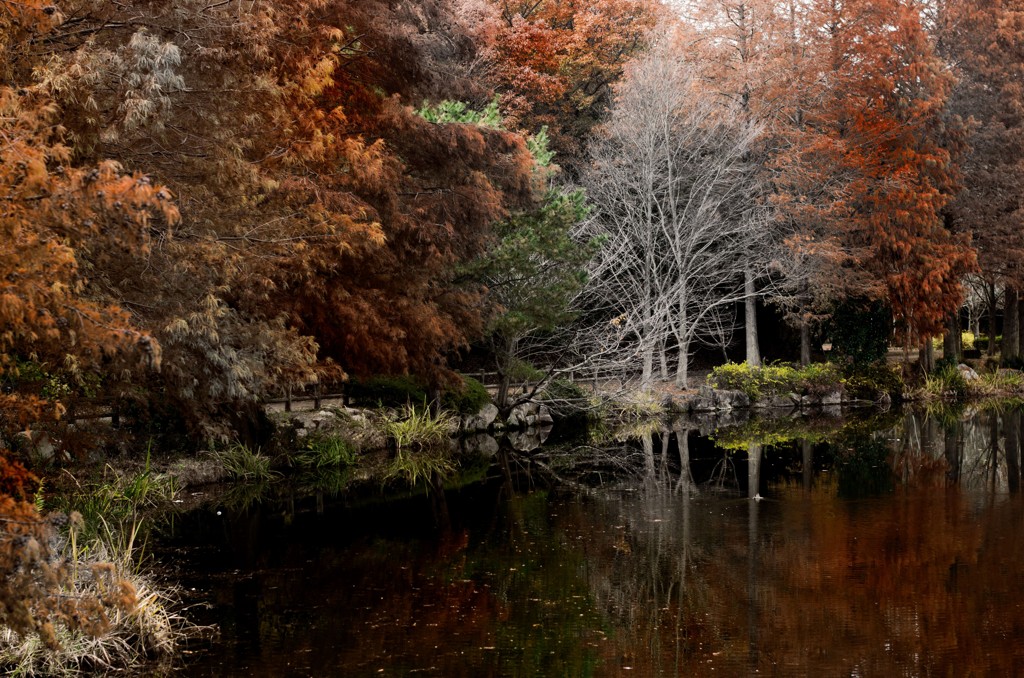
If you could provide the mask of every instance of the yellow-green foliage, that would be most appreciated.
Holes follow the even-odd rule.
[[[975,343],[976,337],[974,333],[969,331],[965,331],[961,333],[961,346],[963,350],[973,350],[975,347]],[[943,347],[943,337],[939,336],[932,339],[932,344],[937,350]]]
[[[841,386],[844,380],[839,368],[832,363],[814,363],[802,368],[798,368],[782,363],[753,367],[744,363],[728,363],[713,369],[707,380],[708,384],[717,389],[737,390],[744,391],[753,401],[767,396],[793,392],[799,394],[821,394]]]

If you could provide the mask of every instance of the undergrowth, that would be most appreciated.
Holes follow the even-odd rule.
[[[153,470],[148,453],[143,469],[133,474],[118,474],[108,465],[101,480],[84,484],[73,478],[74,487],[48,506],[43,502],[39,509],[55,509],[68,517],[53,522],[64,525],[47,546],[68,575],[59,595],[69,600],[98,601],[101,625],[75,628],[56,620],[52,625],[57,647],[49,646],[39,634],[18,634],[7,628],[0,628],[0,671],[11,676],[75,676],[83,673],[138,672],[144,664],[151,674],[174,656],[180,643],[196,629],[174,610],[179,605],[175,588],[156,584],[146,572],[148,557],[146,546],[151,528],[150,511],[173,500],[177,491],[172,480]]]

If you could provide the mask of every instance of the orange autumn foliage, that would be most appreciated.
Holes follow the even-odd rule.
[[[84,260],[102,263],[106,257],[148,251],[151,227],[171,228],[178,216],[169,192],[141,175],[125,173],[118,164],[107,160],[92,166],[75,166],[72,149],[64,143],[64,131],[57,121],[58,109],[44,89],[30,82],[11,82],[23,74],[30,43],[46,35],[56,17],[52,6],[34,2],[4,3],[0,27],[7,29],[0,51],[0,69],[9,78],[0,88],[0,328],[0,375],[17,377],[19,359],[60,365],[75,375],[121,353],[141,356],[151,369],[160,366],[160,346],[150,335],[133,327],[124,311],[89,294]],[[0,624],[20,633],[37,632],[49,645],[55,645],[54,622],[96,633],[105,628],[107,600],[62,595],[61,588],[67,577],[61,560],[51,550],[52,526],[39,515],[31,501],[36,481],[20,464],[9,460],[5,445],[17,431],[45,418],[60,417],[61,404],[15,389],[0,396]],[[135,604],[124,588],[127,597],[115,604],[123,609]]]
[[[665,14],[663,6],[649,0],[587,0],[583,2],[560,0],[505,2],[490,1],[496,10],[492,41],[487,52],[491,68],[488,77],[502,97],[502,107],[510,127],[536,131],[546,124],[550,129],[552,148],[558,152],[558,162],[571,171],[581,158],[589,132],[601,120],[611,101],[611,85],[619,79],[627,62],[646,48],[649,33]]]
[[[689,38],[703,50],[709,89],[737,102],[765,127],[764,166],[781,237],[803,270],[794,272],[803,289],[825,290],[831,298],[871,297],[884,299],[892,307],[901,339],[939,334],[944,319],[963,302],[961,279],[976,266],[969,240],[953,234],[945,220],[945,210],[959,186],[958,162],[964,150],[965,128],[948,112],[953,79],[937,55],[916,3],[900,0],[796,3],[771,0],[722,0],[699,4]]]

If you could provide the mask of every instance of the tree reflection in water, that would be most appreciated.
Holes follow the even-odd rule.
[[[360,508],[327,502],[320,512],[291,505],[239,508],[205,531],[182,519],[183,536],[208,539],[221,558],[201,585],[211,590],[222,638],[191,667],[196,675],[313,673],[357,675],[425,671],[447,676],[620,675],[629,667],[634,675],[1024,675],[1024,644],[1009,641],[1024,636],[1024,607],[1018,604],[1018,583],[1024,580],[1024,504],[1020,495],[1020,411],[1001,411],[931,411],[879,419],[834,422],[832,428],[808,422],[749,422],[739,432],[716,432],[715,443],[682,420],[643,432],[639,439],[608,446],[500,452],[485,480],[469,487],[435,487],[428,495]],[[719,487],[714,469],[725,458],[735,480]]]

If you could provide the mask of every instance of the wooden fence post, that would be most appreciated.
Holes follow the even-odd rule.
[[[286,387],[285,400],[285,412],[292,412],[291,386],[290,384]]]

